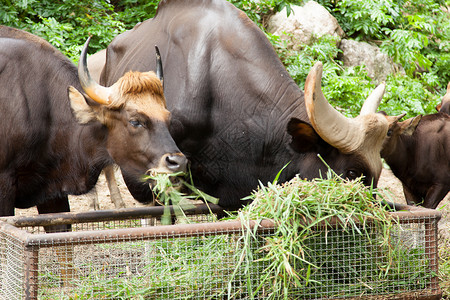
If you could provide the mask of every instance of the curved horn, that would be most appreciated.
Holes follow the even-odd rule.
[[[325,98],[321,89],[321,82],[323,66],[321,62],[317,62],[308,74],[305,84],[305,102],[308,115],[312,125],[321,138],[331,145],[345,153],[350,153],[356,150],[362,144],[364,137],[364,132],[357,122],[352,119],[346,117],[332,107]]]
[[[164,88],[163,68],[162,65],[161,56],[159,50],[159,49],[155,44],[156,56],[156,74],[157,76],[160,80],[163,87]]]
[[[78,74],[81,86],[87,95],[93,100],[100,104],[108,105],[110,102],[109,96],[111,95],[111,89],[102,86],[95,82],[90,75],[87,65],[87,53],[88,47],[91,37],[89,37],[83,47],[80,57],[78,65]]]
[[[372,90],[372,92],[365,101],[361,109],[360,114],[361,115],[366,115],[374,113],[376,113],[383,96],[385,91],[386,85],[383,81],[373,92]]]

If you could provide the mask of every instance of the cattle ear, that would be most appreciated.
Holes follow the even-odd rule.
[[[97,120],[97,115],[91,106],[87,104],[85,97],[75,88],[71,85],[68,90],[71,107],[76,118],[79,123],[84,124],[92,121]]]
[[[401,132],[403,135],[410,136],[413,134],[417,127],[422,117],[422,115],[418,115],[418,116],[406,120],[400,123],[401,128],[402,132]]]
[[[319,136],[311,125],[307,123],[296,118],[292,118],[288,123],[287,127],[287,131],[292,137],[291,147],[298,152],[306,152],[311,151],[315,149],[320,140]]]

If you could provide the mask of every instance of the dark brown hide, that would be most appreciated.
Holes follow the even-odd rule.
[[[266,183],[273,180],[277,173],[288,163],[288,167],[281,173],[280,181],[287,181],[297,174],[304,178],[313,178],[326,175],[327,169],[321,158],[337,173],[352,179],[364,174],[366,184],[377,183],[379,172],[371,168],[367,161],[358,154],[341,152],[321,139],[314,131],[309,123],[304,101],[304,94],[289,75],[263,32],[242,12],[226,1],[220,0],[194,0],[190,1],[168,0],[160,3],[155,17],[137,25],[131,30],[117,36],[107,48],[106,63],[101,76],[101,83],[107,86],[111,85],[128,70],[139,71],[156,68],[152,55],[154,45],[158,45],[163,58],[165,93],[168,107],[172,115],[170,130],[177,144],[190,161],[194,183],[204,191],[220,198],[220,204],[229,209],[237,208],[245,203],[239,199],[250,194],[257,186],[259,181]],[[288,132],[287,125],[293,117],[307,124],[301,128]],[[149,189],[132,195],[143,202],[151,196]]]
[[[428,208],[436,208],[440,202],[450,190],[450,115],[443,113],[423,116],[422,118],[418,117],[391,125],[388,138],[385,141],[381,154],[391,168],[395,176],[401,180],[407,202],[411,204],[421,205]]]
[[[82,94],[76,67],[58,51],[43,39],[22,31],[0,25],[0,117],[2,124],[0,131],[0,216],[13,215],[15,207],[25,208],[37,205],[40,213],[69,211],[68,194],[80,194],[85,193],[94,186],[103,167],[116,162],[133,182],[139,182],[143,185],[141,178],[148,169],[164,166],[170,169],[173,165],[169,158],[173,155],[182,158],[179,165],[185,165],[185,160],[168,132],[169,119],[162,95],[156,98],[150,97],[151,92],[137,97],[133,88],[133,95],[112,93],[114,97],[123,100],[119,107],[107,107],[96,104]],[[114,91],[122,91],[118,86]],[[156,116],[153,111],[159,112]]]

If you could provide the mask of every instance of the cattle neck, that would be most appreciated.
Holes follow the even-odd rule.
[[[60,169],[68,172],[62,172],[64,180],[68,182],[65,186],[65,192],[68,194],[82,194],[87,192],[94,187],[102,169],[108,165],[110,165],[114,162],[108,153],[106,146],[108,131],[106,127],[99,123],[93,123],[82,125],[75,122],[72,128],[72,133],[68,135],[68,139],[66,142],[66,149],[61,153],[66,153],[67,157],[61,161]]]

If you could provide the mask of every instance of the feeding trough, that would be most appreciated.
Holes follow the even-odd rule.
[[[244,224],[240,220],[218,221],[209,213],[220,211],[219,207],[212,205],[200,205],[185,211],[189,224],[162,225],[158,223],[163,211],[162,207],[135,208],[79,213],[52,214],[29,217],[14,217],[2,218],[0,222],[0,299],[103,299],[140,297],[147,299],[267,299],[273,296],[270,284],[260,285],[262,276],[278,276],[266,272],[269,262],[263,259],[266,239],[274,235],[275,224],[269,220]],[[367,235],[377,235],[375,227],[360,235],[331,226],[315,237],[310,246],[316,258],[312,263],[315,267],[310,270],[309,285],[293,286],[289,293],[293,299],[331,299],[342,298],[391,299],[438,299],[441,295],[437,275],[438,268],[437,227],[441,215],[438,211],[403,205],[395,205],[399,211],[391,212],[394,219],[398,220],[391,231],[392,256],[386,257],[379,245],[367,242]],[[71,223],[72,232],[54,233],[45,233],[42,226]],[[249,244],[245,244],[244,228],[250,229],[256,236]],[[251,261],[243,257],[242,247],[251,252]],[[397,270],[387,270],[391,266]]]

